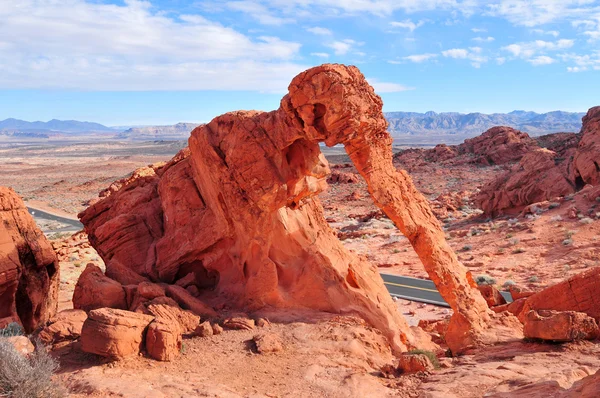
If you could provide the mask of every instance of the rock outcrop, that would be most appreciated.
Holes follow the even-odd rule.
[[[382,102],[357,68],[338,65],[324,65],[303,72],[292,81],[279,109],[271,112],[241,111],[225,114],[194,130],[189,140],[189,149],[183,150],[168,163],[138,170],[132,177],[114,184],[101,200],[79,215],[92,244],[105,261],[107,271],[116,281],[123,266],[147,280],[170,284],[166,292],[181,304],[191,296],[215,309],[225,305],[250,311],[267,305],[279,307],[305,307],[324,311],[357,313],[384,333],[398,352],[415,345],[412,331],[396,309],[376,269],[344,248],[327,224],[317,195],[325,188],[329,167],[319,148],[319,142],[331,146],[343,144],[356,169],[366,181],[373,200],[410,240],[430,276],[455,312],[446,339],[454,351],[501,336],[490,329],[497,321],[445,239],[444,233],[425,199],[417,190],[406,172],[396,170],[392,163],[391,139],[382,112]],[[517,321],[506,318],[501,322],[507,334],[519,335]],[[177,286],[183,278],[187,287]]]
[[[17,322],[23,325],[25,331],[29,333],[44,323],[56,313],[58,304],[59,270],[59,263],[52,247],[41,231],[39,230],[21,198],[10,188],[0,187],[0,328],[4,327],[11,322]]]
[[[533,310],[524,315],[524,337],[529,338],[540,339],[549,341],[564,342],[579,340],[592,340],[598,337],[599,331],[596,321],[591,317],[586,314],[573,311],[553,311],[545,310],[533,311]]]
[[[548,200],[575,192],[575,185],[569,180],[568,168],[563,167],[564,158],[559,158],[557,154],[547,149],[539,148],[528,153],[515,165],[510,170],[483,187],[473,201],[487,214],[494,216],[501,214],[518,212],[530,204]]]
[[[600,185],[600,106],[591,108],[583,119],[583,124],[581,132],[581,138],[573,160],[574,170],[574,177],[577,184],[580,188],[585,184]]]
[[[509,127],[502,126],[498,126],[490,129],[479,136],[469,139],[459,146],[460,152],[473,154],[476,158],[478,164],[493,165],[497,165],[519,161],[525,154],[538,147],[537,142],[527,134]]]

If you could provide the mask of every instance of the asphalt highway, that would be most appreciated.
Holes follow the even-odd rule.
[[[437,305],[440,306],[449,307],[439,293],[433,282],[429,280],[386,274],[381,273],[381,275],[388,290],[392,296],[409,300]],[[500,292],[508,302],[512,302],[512,298],[509,292]]]
[[[51,214],[34,208],[28,207],[29,213],[35,218],[39,218],[47,220],[56,221],[67,225],[67,227],[61,228],[53,232],[78,231],[83,229],[83,224],[77,220],[75,220]]]

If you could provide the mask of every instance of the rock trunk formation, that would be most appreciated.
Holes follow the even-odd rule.
[[[467,346],[493,340],[489,338],[492,324],[498,322],[446,241],[442,230],[423,196],[418,192],[406,172],[397,172],[392,164],[391,141],[382,111],[382,102],[357,68],[338,65],[325,65],[308,70],[294,78],[278,110],[270,112],[241,111],[225,114],[194,130],[189,140],[189,150],[184,150],[167,164],[138,170],[131,178],[119,182],[103,199],[80,214],[91,242],[103,258],[113,279],[131,281],[131,272],[151,281],[182,285],[177,288],[216,308],[224,305],[251,310],[265,306],[302,307],[335,312],[356,312],[384,333],[397,352],[428,343],[418,340],[396,308],[375,268],[346,250],[327,224],[317,195],[325,188],[329,167],[319,148],[319,142],[329,146],[343,144],[359,172],[366,180],[375,203],[386,213],[410,240],[425,266],[426,270],[455,311],[447,339],[453,351],[459,351]],[[507,318],[509,327],[519,325],[515,319]]]
[[[58,304],[59,266],[57,258],[50,243],[38,228],[22,200],[12,189],[0,187],[0,328],[4,327],[11,322],[17,322],[23,325],[25,331],[29,333],[48,320],[56,313]]]

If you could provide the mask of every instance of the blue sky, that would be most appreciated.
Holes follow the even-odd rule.
[[[180,121],[206,121],[223,112],[239,109],[276,109],[291,79],[300,71],[320,63],[333,62],[357,65],[383,98],[385,111],[410,111],[507,112],[515,109],[584,111],[600,102],[600,0],[234,0],[230,1],[136,0],[0,0],[0,119],[12,117],[28,120],[71,119],[95,121],[109,125],[168,124]]]

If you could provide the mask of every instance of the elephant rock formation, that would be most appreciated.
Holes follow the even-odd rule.
[[[305,71],[293,79],[279,109],[271,112],[241,111],[227,113],[192,131],[188,147],[167,163],[138,170],[131,178],[120,181],[105,197],[80,214],[91,243],[106,262],[107,275],[124,285],[139,284],[141,280],[178,285],[178,289],[216,308],[231,307],[251,311],[266,306],[285,308],[309,308],[322,311],[357,313],[384,333],[397,352],[422,344],[396,309],[375,267],[346,250],[327,224],[317,195],[326,188],[329,167],[319,148],[319,142],[330,146],[342,144],[359,172],[366,181],[373,200],[408,237],[443,296],[455,311],[446,340],[454,351],[508,334],[519,335],[518,321],[493,314],[446,241],[442,230],[425,199],[416,189],[407,173],[397,171],[392,164],[391,140],[382,111],[382,102],[357,68],[340,65],[323,65]],[[497,333],[491,325],[501,325],[505,333]]]

